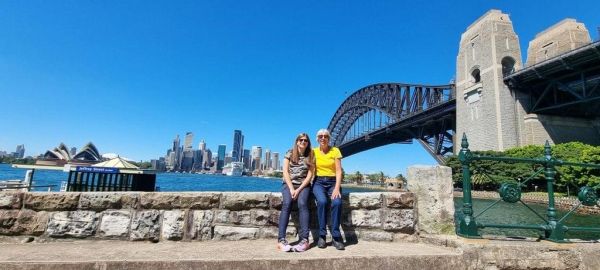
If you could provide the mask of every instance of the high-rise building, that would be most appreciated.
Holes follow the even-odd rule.
[[[24,157],[25,149],[24,145],[22,143],[21,145],[17,145],[15,153],[15,157],[18,158],[22,158]]]
[[[218,146],[217,161],[217,166],[216,170],[218,171],[221,171],[224,165],[225,160],[226,146],[227,145],[222,144]]]
[[[266,149],[265,152],[265,157],[263,167],[264,170],[269,170],[271,167],[271,151],[268,149]]]
[[[192,171],[194,160],[194,151],[188,149],[183,151],[182,159],[181,164],[181,168],[179,168],[183,171],[188,171],[186,172]]]
[[[243,150],[243,145],[244,137],[241,130],[234,130],[233,146],[232,153],[232,161],[233,161],[237,162],[242,160]]]
[[[205,170],[209,170],[212,166],[212,153],[210,149],[207,149],[203,151],[202,165],[202,169]]]
[[[260,146],[254,146],[253,145],[251,154],[252,158],[251,169],[254,170],[261,170],[261,165],[262,147]]]
[[[70,150],[70,152],[71,156],[75,156],[77,153],[77,149],[76,147],[72,147]]]
[[[173,141],[172,149],[172,153],[174,154],[172,158],[171,165],[172,166],[171,170],[179,170],[180,167],[181,155],[180,139],[178,134],[175,139]]]
[[[194,136],[192,132],[187,132],[185,137],[184,146],[184,151],[187,150],[192,150],[193,136]]]
[[[203,158],[203,151],[201,150],[193,150],[193,163],[192,170],[194,171],[198,171],[202,170]]]
[[[202,141],[199,143],[198,149],[201,151],[205,151],[206,149],[206,144],[204,140],[200,140]]]
[[[244,169],[249,170],[251,169],[251,163],[252,163],[251,159],[250,150],[248,149],[244,149],[243,152],[243,159]]]
[[[272,155],[272,169],[275,170],[279,170],[280,166],[279,153],[277,152],[273,152]]]

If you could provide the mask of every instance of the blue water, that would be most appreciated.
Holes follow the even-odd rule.
[[[169,173],[158,173],[156,179],[156,186],[159,187],[161,192],[201,191],[222,191],[271,192],[281,192],[282,179],[275,178],[243,177],[237,177],[220,175]],[[34,187],[39,186],[55,185],[51,191],[59,191],[61,182],[66,181],[69,174],[61,171],[36,170],[34,174],[34,181],[32,191],[47,191],[48,187]],[[26,170],[13,168],[8,164],[0,164],[0,180],[24,179]],[[342,191],[346,194],[350,192],[364,192],[377,191],[379,190],[371,189],[348,187],[344,187]]]
[[[473,207],[474,215],[478,215],[482,213],[480,216],[476,217],[476,221],[486,224],[525,224],[534,225],[545,224],[545,222],[520,203],[514,203],[500,202],[485,212],[481,212],[497,200],[473,199]],[[497,235],[513,237],[537,237],[541,234],[538,230],[494,228],[485,228],[480,230],[480,234],[485,235]],[[563,221],[566,226],[587,227],[591,227],[600,228],[600,215],[583,215],[574,213]],[[593,240],[600,239],[600,232],[570,231],[566,235],[567,238],[573,238],[589,240]],[[462,216],[462,198],[454,198],[455,208],[455,220],[457,224]],[[546,218],[547,205],[528,203],[527,205],[544,218]],[[567,212],[559,209],[556,214],[558,219],[562,218]]]

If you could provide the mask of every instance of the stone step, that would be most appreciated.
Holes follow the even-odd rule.
[[[284,253],[276,250],[275,240],[193,242],[163,242],[157,243],[113,241],[78,241],[68,242],[9,244],[0,244],[0,268],[8,270],[17,269],[146,269],[262,269],[343,269],[347,270],[358,269],[362,270],[371,269],[434,269],[438,270],[451,269],[465,269],[462,254],[452,249],[417,243],[362,242],[347,246],[346,250],[340,252],[331,246],[321,250],[315,246],[303,253]]]

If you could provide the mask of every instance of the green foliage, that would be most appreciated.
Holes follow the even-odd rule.
[[[268,174],[269,177],[282,178],[283,176],[283,172],[281,171],[274,171]]]
[[[8,156],[3,156],[5,157],[0,157],[0,163],[13,164],[22,164],[31,165],[35,164],[35,159],[28,157],[21,159]]]
[[[509,182],[524,181],[534,174],[542,166],[523,163],[517,163],[481,160],[472,163],[470,167],[472,178],[472,183],[476,189],[492,190],[497,188],[501,182]],[[559,191],[573,191],[582,186],[596,186],[600,184],[600,169],[594,169],[577,166],[557,166],[556,185]],[[578,142],[571,142],[552,146],[552,155],[555,159],[575,163],[583,163],[600,164],[600,147],[588,145]],[[516,158],[544,158],[544,147],[539,145],[530,145],[528,146],[520,147],[509,149],[504,152],[492,151],[472,151],[476,155],[513,157]],[[445,164],[452,168],[453,176],[453,180],[456,186],[462,186],[462,167],[457,156],[452,156],[447,158]],[[545,187],[545,181],[543,173],[542,173],[528,181],[528,187],[535,185],[541,187]]]

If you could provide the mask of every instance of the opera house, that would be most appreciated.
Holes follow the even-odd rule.
[[[36,161],[36,165],[62,166],[66,164],[81,165],[89,165],[97,163],[103,161],[103,159],[96,147],[92,142],[89,142],[77,153],[73,157],[70,153],[67,146],[63,143],[51,150],[46,151],[42,158]]]
[[[48,150],[42,157],[37,160],[35,165],[12,164],[13,168],[29,169],[29,179],[26,175],[25,186],[29,191],[33,186],[33,177],[35,170],[58,170],[68,173],[63,185],[61,185],[61,191],[74,191],[78,192],[95,191],[155,191],[156,174],[151,170],[141,170],[135,165],[117,156],[117,157],[110,159],[102,157],[94,144],[90,142],[83,147],[79,152],[74,155],[70,153],[67,146],[63,143],[51,150]]]

